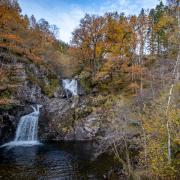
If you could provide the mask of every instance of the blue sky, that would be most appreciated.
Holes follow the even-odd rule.
[[[59,37],[61,39],[66,42],[69,42],[71,38],[71,34],[74,29],[78,26],[79,22],[79,21],[84,15],[86,13],[102,15],[106,12],[112,12],[114,11],[123,12],[127,14],[138,14],[142,7],[143,8],[147,9],[148,8],[152,8],[156,6],[159,2],[159,0],[19,0],[20,5],[22,9],[22,13],[27,15],[30,16],[33,14],[36,18],[38,20],[42,18],[46,19],[50,24],[54,24],[58,26],[60,32]]]

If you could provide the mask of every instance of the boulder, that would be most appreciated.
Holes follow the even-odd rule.
[[[51,137],[51,139],[58,140],[63,140],[63,138],[67,132],[69,128],[71,128],[73,124],[74,118],[73,119],[74,113],[74,112],[72,108],[71,107],[72,103],[70,99],[65,99],[53,98],[49,100],[43,108],[44,108],[43,113],[40,117],[39,124],[39,133],[40,139],[47,140]]]
[[[95,139],[95,137],[100,127],[100,116],[94,112],[93,113],[91,108],[87,108],[87,106],[83,106],[83,103],[79,101],[79,96],[75,96],[69,99],[60,99],[56,98],[50,99],[44,107],[44,109],[39,121],[39,135],[40,139],[45,140],[53,139],[54,140],[91,140]]]
[[[96,138],[96,134],[97,134],[100,127],[100,116],[97,114],[93,112],[94,113],[92,113],[83,119],[79,121],[75,122],[74,130],[75,136],[75,140],[92,140]]]

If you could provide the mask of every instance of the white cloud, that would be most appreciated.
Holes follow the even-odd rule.
[[[66,7],[65,9],[62,5],[62,7],[53,6],[50,8],[46,7],[48,6],[43,6],[43,3],[39,4],[32,1],[23,0],[19,0],[21,6],[24,14],[28,14],[29,15],[34,14],[37,19],[44,18],[51,24],[54,24],[58,26],[60,30],[60,34],[59,36],[63,41],[68,42],[70,41],[72,32],[78,25],[80,20],[85,14],[85,13],[102,15],[106,12],[115,12],[113,11],[123,12],[127,14],[138,14],[142,7],[143,8],[147,9],[148,8],[153,8],[160,1],[158,0],[106,0],[102,1],[101,5],[98,7],[92,4],[87,7],[82,7],[81,4],[71,4]]]
[[[102,7],[100,8],[102,12],[107,12],[111,11],[124,12],[126,14],[138,14],[142,8],[147,9],[149,8],[150,9],[155,7],[159,2],[159,0],[106,0]],[[165,0],[163,0],[164,3]]]
[[[48,10],[46,6],[42,6],[42,4],[39,4],[32,1],[20,0],[19,1],[19,2],[22,8],[22,13],[27,15],[30,16],[33,14],[36,18],[38,20],[42,18],[46,19],[50,24],[54,24],[58,26],[60,32],[59,37],[61,39],[66,42],[69,42],[71,38],[72,31],[78,26],[80,20],[84,15],[85,13],[79,6],[75,5],[70,5],[68,9],[64,9],[61,7],[54,7],[49,9]]]
[[[70,12],[60,12],[57,10],[54,11],[55,16],[51,15],[49,17],[47,20],[49,19],[50,23],[55,24],[59,27],[60,31],[60,36],[59,34],[60,39],[61,39],[66,42],[69,42],[71,38],[71,35],[75,27],[76,28],[78,26],[80,19],[84,16],[85,12],[79,8],[75,7],[73,7],[68,11]]]

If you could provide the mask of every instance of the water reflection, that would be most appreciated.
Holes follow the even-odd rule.
[[[91,143],[54,143],[47,142],[49,143],[42,143],[45,145],[27,147],[17,146],[10,149],[4,148],[0,148],[0,179],[16,179],[20,180],[31,179],[59,179],[66,180],[87,179],[92,179],[87,176],[91,175],[95,180],[95,176],[100,172],[96,172],[96,168],[97,169],[103,166],[102,165],[98,165],[97,162],[94,163],[93,159],[93,147]],[[105,163],[101,162],[104,167]],[[96,165],[94,167],[93,163]]]

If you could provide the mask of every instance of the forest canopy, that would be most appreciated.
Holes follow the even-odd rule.
[[[180,161],[180,80],[180,9],[179,0],[167,0],[166,4],[161,1],[154,9],[142,9],[138,15],[127,15],[122,12],[108,12],[103,15],[85,14],[80,21],[79,25],[72,33],[72,41],[68,44],[59,39],[59,29],[56,25],[52,25],[44,19],[37,20],[33,15],[30,17],[23,15],[17,0],[0,0],[0,104],[11,104],[11,94],[7,88],[7,84],[15,89],[17,84],[16,80],[10,78],[17,72],[13,65],[18,65],[19,58],[25,64],[31,63],[44,70],[42,72],[51,72],[49,80],[51,80],[47,87],[41,84],[40,88],[42,92],[50,98],[55,98],[54,91],[60,85],[59,81],[63,78],[74,78],[78,80],[84,90],[87,97],[95,104],[90,110],[87,107],[87,112],[93,112],[97,113],[101,112],[104,119],[113,120],[108,125],[108,130],[114,133],[111,139],[108,134],[103,145],[112,146],[120,141],[116,135],[122,130],[117,120],[123,119],[119,110],[128,108],[128,115],[140,120],[142,147],[138,155],[137,166],[145,171],[146,177],[152,177],[156,179],[179,179]],[[30,73],[32,82],[38,84],[37,79]],[[130,178],[132,170],[128,164],[126,167]],[[127,159],[122,162],[131,163]]]

